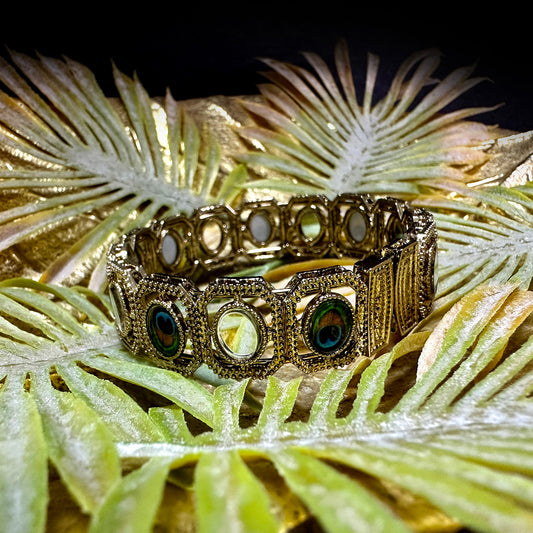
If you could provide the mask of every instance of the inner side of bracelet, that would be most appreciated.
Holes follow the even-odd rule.
[[[392,198],[374,199],[368,195],[342,194],[331,200],[321,196],[294,197],[284,204],[271,199],[248,202],[236,209],[221,204],[197,209],[190,217],[176,216],[130,232],[109,249],[107,271],[111,298],[118,331],[125,344],[135,353],[151,359],[160,366],[190,375],[204,362],[218,375],[237,379],[266,377],[288,362],[306,372],[346,365],[359,356],[371,357],[384,349],[394,335],[405,335],[430,311],[435,289],[436,232],[433,217],[426,211]],[[344,263],[295,273],[283,287],[258,275],[235,276],[238,270],[278,259],[286,263],[330,257]]]

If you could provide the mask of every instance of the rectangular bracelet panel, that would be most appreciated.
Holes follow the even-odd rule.
[[[414,242],[401,250],[396,270],[394,307],[398,326],[401,335],[405,335],[409,331],[419,322],[419,302],[418,279],[418,243]]]
[[[369,324],[369,352],[373,353],[386,346],[389,342],[391,331],[394,303],[394,291],[393,264],[392,257],[371,268],[368,269],[368,279],[369,293],[368,302]]]

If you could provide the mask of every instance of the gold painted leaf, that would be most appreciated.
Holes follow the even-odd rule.
[[[222,168],[221,146],[213,136],[203,135],[180,103],[176,102],[169,92],[159,103],[149,97],[137,78],[130,79],[115,68],[113,74],[120,97],[112,101],[105,96],[90,71],[75,61],[40,57],[36,59],[12,52],[12,64],[0,57],[0,80],[6,91],[0,91],[0,139],[1,145],[0,189],[5,193],[17,191],[17,202],[13,205],[4,204],[0,216],[0,250],[11,251],[30,264],[32,277],[53,283],[88,283],[93,289],[103,288],[105,284],[105,252],[112,241],[129,229],[146,224],[155,218],[182,212],[187,213],[206,203],[230,200],[240,192],[237,186],[247,176],[237,164],[230,168],[226,157]]]

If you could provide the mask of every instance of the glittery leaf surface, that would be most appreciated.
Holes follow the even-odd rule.
[[[9,335],[18,339],[13,350],[3,348],[1,366],[4,383],[0,394],[3,415],[25,424],[6,427],[4,437],[9,445],[1,475],[4,488],[18,463],[15,475],[26,472],[28,483],[20,488],[29,496],[14,507],[10,490],[2,491],[2,515],[33,530],[40,530],[46,519],[46,457],[53,464],[72,498],[90,518],[90,531],[117,526],[148,530],[157,522],[160,502],[171,489],[164,480],[190,484],[196,504],[189,509],[191,521],[207,532],[221,519],[228,531],[253,529],[258,523],[275,531],[287,520],[283,511],[272,503],[268,485],[254,469],[262,459],[326,531],[352,531],[354,523],[367,531],[418,530],[416,520],[402,509],[402,499],[391,498],[396,491],[422,499],[427,513],[452,530],[460,524],[482,531],[527,530],[533,525],[530,435],[531,421],[531,338],[518,347],[514,344],[533,307],[533,294],[514,284],[482,285],[459,300],[432,331],[413,333],[397,344],[391,352],[366,365],[326,372],[318,384],[310,377],[277,376],[261,382],[235,382],[212,387],[135,360],[123,350],[111,328],[104,298],[72,288],[55,289],[38,283],[12,282],[2,287],[33,308],[40,298],[49,300],[48,313],[36,313],[49,328],[36,326],[31,334],[13,323]],[[69,333],[54,305],[77,317],[78,330]],[[397,371],[410,367],[410,387],[403,391],[398,385]],[[259,411],[243,402],[247,391],[263,404]]]

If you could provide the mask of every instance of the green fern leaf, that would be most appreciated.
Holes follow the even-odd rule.
[[[270,169],[272,177],[254,180],[247,187],[285,191],[289,180],[297,183],[299,188],[308,192],[332,194],[351,192],[412,195],[420,192],[420,184],[439,177],[468,182],[467,169],[486,161],[487,155],[477,148],[480,143],[494,137],[493,128],[466,119],[489,108],[471,108],[448,112],[445,107],[480,82],[481,78],[470,78],[471,68],[456,69],[437,84],[432,76],[439,63],[438,55],[430,50],[413,55],[401,65],[385,97],[377,103],[373,102],[379,62],[377,57],[369,55],[366,83],[362,95],[357,95],[346,46],[340,42],[335,52],[337,81],[325,62],[315,54],[304,54],[315,73],[294,65],[268,59],[264,61],[273,70],[268,76],[272,83],[259,87],[266,102],[243,102],[243,106],[266,125],[241,129],[242,135],[264,149],[246,153],[240,159],[252,168]]]
[[[218,385],[212,394],[204,387],[173,373],[141,364],[112,347],[71,354],[68,358],[84,365],[73,373],[63,362],[55,367],[69,387],[75,376],[91,368],[118,379],[150,389],[173,402],[148,411],[154,426],[137,440],[120,438],[121,432],[113,428],[130,409],[115,392],[115,419],[99,409],[92,397],[80,393],[78,384],[70,392],[56,390],[53,395],[76,398],[107,427],[122,460],[148,462],[110,487],[98,490],[99,504],[90,508],[94,531],[104,522],[133,524],[128,509],[135,509],[135,502],[147,506],[146,515],[155,517],[155,502],[142,503],[151,493],[159,502],[165,473],[196,465],[193,485],[199,530],[210,531],[216,523],[223,531],[278,530],[282,520],[272,507],[271,496],[254,472],[253,461],[266,458],[326,531],[409,531],[411,526],[398,513],[398,508],[375,496],[374,483],[391,484],[429,502],[459,524],[480,531],[529,531],[533,525],[533,449],[530,445],[533,412],[529,395],[533,388],[530,366],[533,359],[533,340],[505,349],[533,309],[533,294],[514,284],[480,286],[457,302],[433,331],[412,333],[386,354],[366,365],[330,371],[322,383],[305,420],[290,421],[303,388],[302,377],[285,381],[281,376],[268,378],[262,409],[253,424],[242,427],[243,398],[250,384],[246,381]],[[413,353],[419,353],[417,381],[405,392],[395,392],[390,380],[393,367]],[[191,416],[211,429],[191,433]],[[68,420],[73,433],[64,445],[74,442],[84,433]],[[61,432],[52,419],[41,415],[42,425]],[[84,501],[72,488],[67,472],[63,479],[81,506]],[[351,405],[345,414],[339,416],[339,404],[350,398]],[[29,389],[50,390],[50,384],[43,388],[42,375]],[[350,394],[355,379],[357,383],[355,398]],[[84,381],[98,379],[88,373]],[[142,530],[150,530],[147,521]]]
[[[279,530],[283,519],[273,509],[269,492],[252,468],[254,459],[268,460],[296,497],[300,499],[326,531],[407,531],[410,527],[394,507],[375,496],[373,483],[389,483],[424,499],[458,523],[480,531],[527,531],[533,525],[533,450],[530,445],[532,411],[529,397],[533,384],[529,366],[533,358],[533,337],[521,346],[505,349],[533,309],[533,293],[519,289],[519,283],[478,287],[456,303],[433,330],[410,334],[389,352],[370,363],[328,372],[304,419],[291,421],[304,387],[302,378],[285,380],[280,376],[267,379],[262,409],[251,424],[242,425],[243,400],[251,385],[245,380],[209,389],[197,382],[138,360],[123,350],[109,318],[106,299],[86,289],[54,287],[25,279],[0,282],[5,323],[1,323],[2,424],[4,437],[18,445],[8,444],[5,468],[0,468],[1,515],[31,531],[42,531],[46,513],[46,459],[51,460],[79,508],[89,514],[93,531],[119,524],[148,532],[154,522],[169,471],[179,478],[181,469],[196,465],[193,485],[199,530],[209,531],[215,523],[229,530]],[[389,380],[393,369],[404,357],[419,353],[417,379],[406,392],[395,391]],[[149,403],[150,409],[142,408],[132,386],[157,394]],[[124,462],[145,464],[139,469],[122,472]],[[14,477],[21,480],[19,496],[11,493]],[[348,401],[350,407],[339,416],[339,405]],[[198,424],[204,428],[199,433],[190,429]]]
[[[150,531],[156,515],[163,494],[164,486],[168,473],[170,461],[166,459],[156,458],[146,462],[143,466],[124,477],[109,493],[104,503],[92,517],[88,532],[93,533],[115,533],[119,531]]]
[[[5,381],[0,392],[0,429],[2,452],[0,456],[0,508],[2,512],[2,528],[6,531],[23,533],[37,531],[44,531],[46,519],[48,473],[46,445],[38,412],[34,402],[24,391],[23,382],[18,382],[14,379]],[[13,481],[17,480],[15,491]]]
[[[3,309],[0,323],[0,396],[2,439],[4,451],[0,460],[0,502],[3,526],[9,531],[42,531],[46,515],[48,466],[47,459],[51,461],[82,511],[94,514],[102,506],[107,495],[121,479],[121,462],[117,443],[164,442],[165,438],[159,426],[124,388],[128,382],[147,387],[161,398],[169,396],[174,405],[181,405],[199,419],[209,423],[213,418],[213,402],[207,390],[199,384],[170,372],[161,372],[130,356],[123,348],[110,317],[107,300],[86,289],[45,285],[36,281],[21,279],[0,282],[0,301]],[[113,375],[113,362],[122,374],[122,388],[108,379],[96,378],[94,367],[107,367]],[[113,510],[99,510],[106,516]],[[14,478],[18,490],[13,491]]]
[[[4,250],[38,236],[45,240],[53,232],[68,225],[72,234],[73,221],[89,215],[89,220],[70,245],[48,257],[41,280],[52,283],[75,283],[89,275],[91,288],[102,288],[105,282],[105,251],[115,236],[135,227],[145,225],[154,218],[181,212],[190,212],[196,207],[221,200],[231,201],[246,175],[241,166],[228,173],[222,170],[220,148],[215,138],[202,139],[196,125],[169,93],[161,104],[151,100],[137,78],[131,80],[114,67],[114,78],[120,97],[115,106],[103,93],[90,71],[82,65],[69,59],[62,61],[46,57],[36,59],[12,52],[13,66],[0,57],[0,80],[14,97],[0,91],[0,141],[4,147],[4,158],[11,163],[0,168],[0,188],[4,190],[38,191],[38,196],[0,212],[0,249]],[[223,174],[225,178],[223,188],[219,183]]]
[[[221,450],[218,454],[202,454],[196,467],[194,490],[196,494],[198,525],[198,531],[207,533],[213,531],[217,531],[230,533],[236,531],[251,531],[274,532],[279,531],[279,525],[270,510],[270,504],[267,492],[260,482],[250,471],[244,463],[236,450],[226,452]],[[227,497],[228,493],[232,495],[230,503]]]

